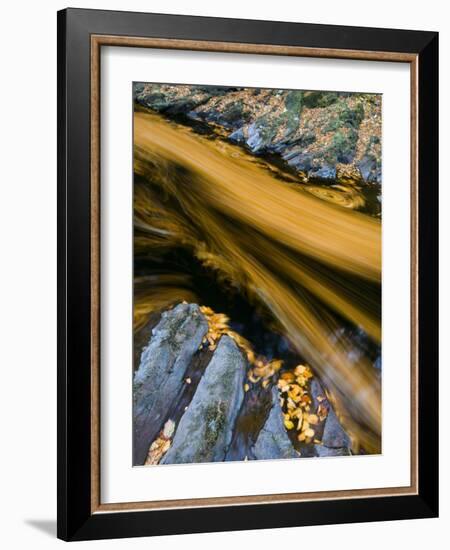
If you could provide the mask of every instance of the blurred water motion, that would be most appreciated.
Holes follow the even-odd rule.
[[[349,200],[359,204],[357,195],[333,199],[333,191],[321,198],[311,195],[311,189],[281,180],[236,146],[195,134],[192,130],[149,113],[136,112],[134,121],[135,221],[135,259],[162,265],[153,275],[137,277],[135,281],[135,329],[142,327],[151,312],[181,300],[198,301],[197,291],[188,274],[177,264],[172,271],[161,259],[174,250],[183,250],[215,274],[221,284],[235,289],[251,303],[270,312],[274,326],[316,370],[326,385],[337,413],[353,439],[356,450],[360,444],[366,452],[379,452],[381,447],[381,390],[379,377],[369,357],[360,351],[341,328],[346,323],[361,329],[378,345],[381,337],[381,226],[379,220],[344,207]],[[314,188],[313,192],[319,196],[325,193]]]

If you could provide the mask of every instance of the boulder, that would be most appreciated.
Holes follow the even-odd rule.
[[[321,445],[316,445],[314,446],[316,457],[329,457],[344,456],[348,456],[351,454],[349,449],[344,447],[345,448],[331,448]]]
[[[187,410],[183,415],[177,427],[171,447],[160,463],[164,464],[195,463],[223,461],[232,438],[235,422],[242,404],[244,394],[243,386],[247,363],[238,347],[230,337],[225,335],[221,338],[212,358],[205,371]]]
[[[328,165],[325,163],[318,168],[309,171],[308,176],[315,179],[330,180],[336,180],[336,167]]]
[[[273,459],[298,458],[300,455],[293,446],[284,426],[282,412],[279,402],[279,394],[275,386],[272,390],[272,406],[266,422],[260,432],[253,448],[254,459]]]
[[[314,446],[315,454],[320,457],[337,456],[346,456],[351,454],[350,451],[351,444],[350,439],[340,423],[334,411],[326,397],[326,393],[318,380],[314,378],[311,383],[310,393],[313,400],[313,407],[316,412],[321,402],[325,405],[328,411],[328,414],[318,434],[322,444]]]
[[[134,422],[133,463],[137,465],[143,464],[147,456],[149,446],[161,429],[171,405],[183,385],[185,373],[194,355],[198,349],[208,329],[207,322],[197,304],[187,304],[183,303],[163,313],[159,322],[153,330],[149,344],[142,352],[139,366],[134,375],[133,388],[133,412]]]
[[[334,448],[350,448],[351,443],[349,438],[339,422],[335,413],[331,407],[328,414],[326,419],[322,439],[322,444],[327,447]]]
[[[373,183],[381,184],[381,164],[380,159],[375,156],[370,154],[366,154],[362,159],[357,162],[358,167],[364,180],[368,182]]]

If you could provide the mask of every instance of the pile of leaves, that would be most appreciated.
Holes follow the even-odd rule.
[[[155,465],[159,463],[162,458],[167,452],[171,445],[172,439],[175,429],[175,424],[172,420],[168,420],[165,424],[163,429],[159,434],[157,438],[151,444],[149,449],[147,458],[144,465]]]
[[[297,433],[297,438],[299,442],[310,443],[321,443],[315,437],[315,426],[324,421],[328,413],[326,406],[322,402],[326,398],[322,396],[318,397],[319,405],[316,413],[312,413],[312,400],[309,390],[309,382],[314,377],[310,367],[303,365],[298,365],[291,371],[287,371],[281,374],[278,382],[278,386],[280,393],[280,405],[284,413],[284,425],[287,430],[295,430]]]

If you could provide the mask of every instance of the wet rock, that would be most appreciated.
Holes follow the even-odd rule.
[[[350,448],[351,443],[349,437],[343,429],[337,418],[337,417],[332,408],[330,408],[328,415],[326,419],[322,439],[322,444],[327,447],[341,448],[343,447]]]
[[[371,183],[381,183],[381,164],[378,158],[372,155],[366,154],[357,164],[359,169],[364,180]]]
[[[283,158],[287,161],[288,165],[294,168],[299,171],[305,172],[309,172],[312,168],[314,160],[314,155],[307,153],[298,153],[296,149],[292,151],[288,151],[288,153],[283,154]]]
[[[133,97],[134,99],[138,99],[145,89],[145,84],[143,83],[138,82],[133,84]]]
[[[245,138],[242,126],[241,128],[239,128],[230,134],[229,139],[234,142],[238,143],[242,143],[245,142]]]
[[[325,406],[328,411],[326,419],[317,428],[317,436],[321,441],[321,445],[314,445],[314,449],[315,455],[319,457],[338,456],[346,456],[351,454],[350,450],[351,444],[350,439],[341,425],[337,417],[330,404],[326,398],[326,394],[322,386],[318,380],[315,378],[311,381],[310,392],[313,402],[313,407],[316,412],[320,404]]]
[[[310,394],[313,400],[314,411],[315,409],[316,411],[320,403],[325,397],[325,392],[321,385],[317,379],[318,378],[314,377],[311,382],[310,389]]]
[[[133,409],[134,423],[133,464],[143,464],[146,458],[149,446],[161,428],[165,420],[173,399],[178,393],[183,384],[184,375],[208,328],[207,322],[196,304],[179,304],[171,310],[164,312],[159,322],[152,331],[149,345],[142,352],[139,366],[135,373],[133,384],[133,394],[134,398]]]
[[[257,153],[262,152],[266,149],[271,140],[270,129],[265,128],[261,120],[258,121],[248,126],[247,131],[247,138],[246,143],[253,153]]]
[[[253,448],[253,454],[255,459],[273,459],[298,458],[300,455],[294,448],[284,426],[282,412],[279,402],[279,394],[277,388],[272,388],[272,407],[266,422],[264,426],[260,432]]]
[[[336,180],[336,166],[330,166],[325,164],[318,168],[314,170],[310,170],[308,174],[311,178],[317,179],[330,180]]]
[[[349,448],[329,448],[323,445],[314,445],[315,452],[317,457],[325,457],[346,456],[350,456],[351,454]]]
[[[232,438],[233,430],[237,416],[243,400],[243,385],[247,364],[242,354],[232,339],[225,335],[222,336],[211,360],[205,371],[192,400],[187,410],[182,417],[177,427],[171,447],[160,463],[167,464],[223,461]]]

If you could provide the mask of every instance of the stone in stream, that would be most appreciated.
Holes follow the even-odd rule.
[[[300,455],[293,446],[284,426],[282,412],[279,402],[279,394],[275,386],[272,390],[272,407],[265,424],[260,432],[253,448],[253,454],[255,459],[271,459],[298,458]]]
[[[228,447],[231,441],[235,422],[243,400],[243,384],[247,363],[234,341],[229,336],[222,336],[211,360],[205,371],[192,400],[187,410],[182,417],[177,427],[171,447],[161,461],[161,464],[193,463],[223,461]]]
[[[315,454],[320,457],[341,456],[346,456],[351,454],[350,450],[351,446],[350,439],[340,423],[331,405],[326,397],[326,393],[317,379],[312,379],[310,391],[313,401],[313,406],[316,411],[321,402],[325,405],[328,410],[328,414],[321,428],[321,444],[314,446]]]
[[[350,440],[348,436],[344,430],[339,422],[335,413],[331,407],[330,409],[327,418],[326,418],[324,430],[322,438],[322,444],[330,448],[350,448]]]
[[[145,463],[149,446],[161,429],[173,400],[178,394],[184,383],[184,375],[194,355],[198,349],[208,329],[207,321],[196,304],[186,304],[182,303],[163,313],[159,322],[153,330],[149,345],[142,351],[139,367],[135,373],[133,384],[134,403],[133,408],[134,428],[133,451],[133,464],[138,465]]]
[[[330,448],[323,445],[314,445],[315,451],[317,457],[329,457],[344,456],[348,456],[351,454],[349,449],[345,447],[341,448]]]

